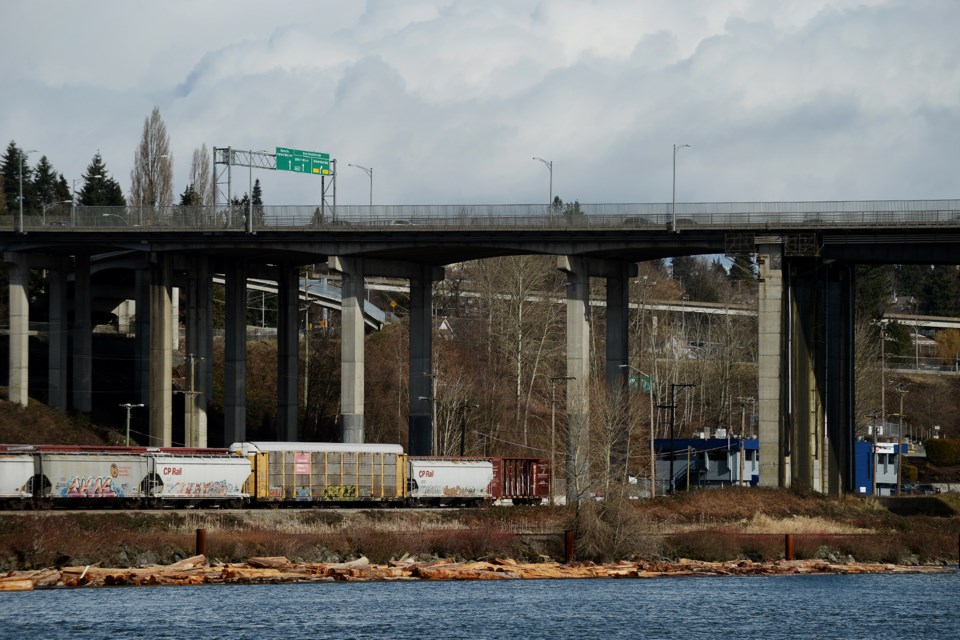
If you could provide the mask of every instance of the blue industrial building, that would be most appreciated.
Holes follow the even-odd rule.
[[[726,437],[721,429],[717,431],[716,437],[708,438],[655,439],[657,489],[661,495],[670,489],[671,457],[673,460],[673,489],[678,490],[745,485],[756,486],[759,481],[759,443],[757,438]],[[897,443],[857,441],[854,450],[855,490],[858,495],[889,495],[897,493]],[[901,444],[901,455],[907,452],[907,444]]]

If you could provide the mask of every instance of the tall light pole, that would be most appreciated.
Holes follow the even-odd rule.
[[[556,383],[562,381],[567,381],[574,380],[576,377],[568,376],[550,377],[551,389],[551,441],[550,450],[551,454],[550,463],[550,501],[551,505],[556,505],[555,490],[555,441],[556,419]]]
[[[368,176],[369,180],[369,206],[372,207],[373,178],[373,168],[360,165],[356,164],[348,164],[348,166],[353,167],[360,169],[365,172]]]
[[[549,173],[549,195],[548,206],[553,204],[553,200],[552,179],[553,165],[553,161],[548,161],[542,158],[538,157],[533,157],[532,159],[542,162],[548,169]]]
[[[673,176],[671,216],[671,230],[675,233],[678,231],[677,226],[675,209],[676,191],[676,159],[678,151],[683,148],[688,148],[691,146],[687,144],[679,144],[681,145],[673,144]]]
[[[656,476],[655,467],[656,462],[655,443],[655,406],[653,389],[654,385],[654,380],[652,376],[635,367],[628,364],[622,364],[618,367],[635,371],[647,378],[648,384],[650,411],[650,433],[649,437],[650,457],[650,497],[655,498],[655,480]]]
[[[902,446],[903,416],[903,402],[904,396],[907,392],[905,384],[901,383],[896,386],[896,390],[900,396],[899,408],[899,420],[896,457],[897,465],[897,496],[901,496],[902,482],[902,457],[903,459]]]
[[[136,404],[127,403],[121,404],[119,406],[126,409],[126,446],[129,446],[130,438],[130,433],[131,411],[132,408],[141,408],[145,406],[144,404]]]
[[[17,233],[24,234],[23,206],[23,177],[26,155],[37,150],[20,150],[20,161],[19,184],[19,202],[18,225]]]

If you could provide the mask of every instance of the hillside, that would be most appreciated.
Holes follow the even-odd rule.
[[[41,403],[32,400],[26,407],[0,399],[0,444],[53,444],[76,445],[123,445],[123,436],[114,430],[77,420],[73,417],[52,409]],[[0,387],[0,392],[6,398],[6,387]]]

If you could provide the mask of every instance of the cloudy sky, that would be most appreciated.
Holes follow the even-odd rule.
[[[672,144],[690,144],[677,157],[677,201],[708,201],[957,198],[960,146],[960,3],[952,0],[322,0],[162,0],[3,0],[0,14],[0,139],[46,156],[69,181],[79,177],[99,148],[111,173],[127,191],[135,146],[151,108],[158,105],[171,139],[177,195],[185,188],[193,149],[202,145],[260,150],[283,146],[326,152],[339,161],[338,203],[366,204],[369,178],[351,163],[373,167],[376,204],[525,203],[547,201],[549,172],[533,155],[554,161],[554,193],[569,202],[668,202],[671,196]],[[319,201],[319,178],[265,170],[259,173],[267,204],[313,204]]]

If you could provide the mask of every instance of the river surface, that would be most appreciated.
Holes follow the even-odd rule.
[[[109,588],[0,593],[0,638],[35,639],[53,638],[118,640],[127,638],[236,640],[349,638],[358,639],[490,639],[567,638],[575,640],[626,638],[669,638],[725,640],[798,638],[931,639],[960,638],[960,574],[890,575],[745,577],[461,582],[400,582]]]

